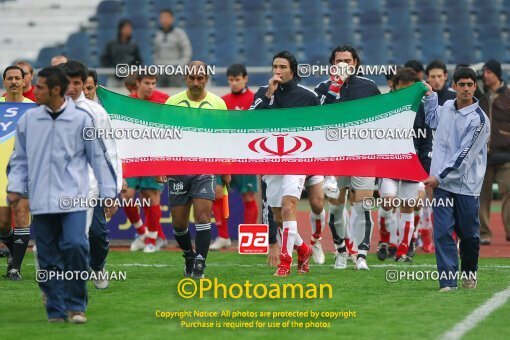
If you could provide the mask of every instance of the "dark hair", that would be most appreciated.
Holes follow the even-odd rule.
[[[403,68],[403,66],[399,66],[401,65],[397,66],[395,71],[394,73],[392,68],[389,68],[389,73],[388,71],[385,75],[385,77],[387,81],[391,80],[393,81],[395,77],[399,70]]]
[[[25,74],[24,70],[21,67],[14,65],[10,66],[9,66],[4,70],[3,75],[3,79],[5,80],[7,72],[10,70],[19,70],[21,73],[22,78],[24,78]]]
[[[61,65],[63,66],[62,67],[67,76],[71,78],[78,77],[85,83],[87,79],[88,75],[88,70],[84,64],[78,61],[72,60],[71,60]]]
[[[174,14],[172,10],[167,8],[160,10],[159,14],[166,13],[170,14],[173,18],[174,16]]]
[[[413,69],[416,73],[423,72],[424,72],[424,67],[422,63],[417,60],[413,60],[415,59],[407,61],[404,65],[404,67],[408,67]]]
[[[13,65],[18,66],[27,66],[29,68],[30,74],[34,75],[33,74],[33,68],[31,64],[27,61],[23,60],[17,60],[17,61],[13,63]]]
[[[297,70],[297,61],[294,55],[288,51],[283,51],[274,55],[274,56],[272,60],[273,63],[275,59],[280,58],[286,59],[289,62],[291,70],[293,74],[293,78],[299,81],[302,78],[298,75]]]
[[[350,52],[353,58],[353,60],[357,62],[357,66],[361,66],[361,61],[356,49],[349,45],[339,45],[332,51],[329,60],[330,64],[334,65],[335,57],[337,52]]]
[[[119,41],[120,39],[121,31],[124,26],[129,25],[132,27],[133,27],[132,21],[128,19],[121,19],[118,25],[118,33],[117,37]],[[128,40],[128,41],[131,40],[132,37],[131,36]]]
[[[453,77],[453,81],[455,84],[461,79],[472,79],[476,84],[477,80],[477,77],[475,71],[468,67],[459,67],[454,73]]]
[[[403,82],[407,83],[408,82],[412,82],[414,83],[419,82],[419,78],[415,70],[409,67],[404,67],[399,70],[398,70],[396,75],[395,76],[393,81],[395,87],[400,83],[398,82]]]
[[[92,69],[88,69],[87,78],[90,77],[94,78],[93,79],[94,85],[97,85],[98,80],[97,79],[97,73],[96,71]]]
[[[427,65],[426,70],[426,74],[428,75],[431,70],[434,69],[441,69],[446,75],[447,71],[446,64],[440,60],[434,60]]]
[[[60,95],[63,97],[66,93],[69,82],[67,76],[62,67],[56,66],[50,66],[52,67],[47,67],[38,72],[38,77],[46,78],[46,84],[50,90],[57,86],[61,87],[60,88]]]
[[[236,76],[242,75],[243,77],[247,76],[247,71],[245,66],[241,64],[234,64],[230,66],[229,66],[226,73],[227,77],[231,76],[235,77]]]

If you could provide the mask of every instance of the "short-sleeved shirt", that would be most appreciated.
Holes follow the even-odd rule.
[[[175,95],[174,95],[167,100],[165,104],[194,108],[213,109],[223,110],[227,110],[226,104],[222,98],[208,91],[207,94],[203,100],[199,102],[193,101],[188,97],[186,91],[183,91]]]

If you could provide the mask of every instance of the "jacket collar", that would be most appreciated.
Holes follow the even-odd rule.
[[[66,96],[64,104],[59,108],[59,111],[63,109],[63,112],[55,120],[72,121],[75,117],[74,111],[75,112],[76,108],[75,104],[71,98]],[[49,113],[54,111],[47,107],[48,106],[43,105],[39,115],[36,119],[43,120],[53,120]]]
[[[289,81],[285,83],[280,85],[279,88],[281,91],[286,92],[287,92],[297,87],[297,80],[294,78]]]
[[[453,103],[454,109],[454,110],[458,111],[461,115],[466,115],[470,113],[475,111],[479,106],[479,101],[474,97],[473,96],[474,103],[459,110],[456,109],[457,98]]]

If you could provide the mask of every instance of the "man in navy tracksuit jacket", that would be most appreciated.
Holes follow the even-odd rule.
[[[425,98],[426,123],[436,131],[434,142],[430,176],[424,183],[434,188],[434,197],[437,204],[433,207],[434,219],[434,237],[438,272],[441,291],[451,291],[457,289],[458,261],[457,246],[451,234],[455,231],[460,240],[461,274],[464,288],[475,288],[480,244],[479,229],[479,197],[487,163],[487,143],[490,133],[490,123],[486,115],[480,108],[478,102],[473,96],[476,89],[476,73],[468,68],[459,68],[454,75],[454,88],[457,92],[456,100],[447,100],[443,106],[438,106],[438,96],[427,83],[428,91]],[[453,207],[448,205],[448,199],[453,200]]]

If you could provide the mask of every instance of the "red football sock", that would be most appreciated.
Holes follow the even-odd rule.
[[[244,204],[244,223],[249,224],[256,224],[258,219],[258,206],[256,201],[254,200],[250,200],[252,201],[245,201]]]
[[[158,228],[161,228],[160,221],[162,214],[160,205],[155,205],[157,206],[144,207],[144,212],[146,216],[146,223],[149,233],[146,239],[148,241],[145,243],[153,243],[154,245],[156,239],[158,235]]]
[[[229,236],[228,223],[223,214],[223,200],[221,197],[220,199],[216,199],[213,203],[213,213],[215,218],[217,230],[218,230],[218,236],[222,238],[230,238]]]
[[[125,213],[129,220],[135,227],[138,235],[142,235],[146,233],[146,228],[141,219],[138,208],[136,207],[124,207],[124,209]]]

